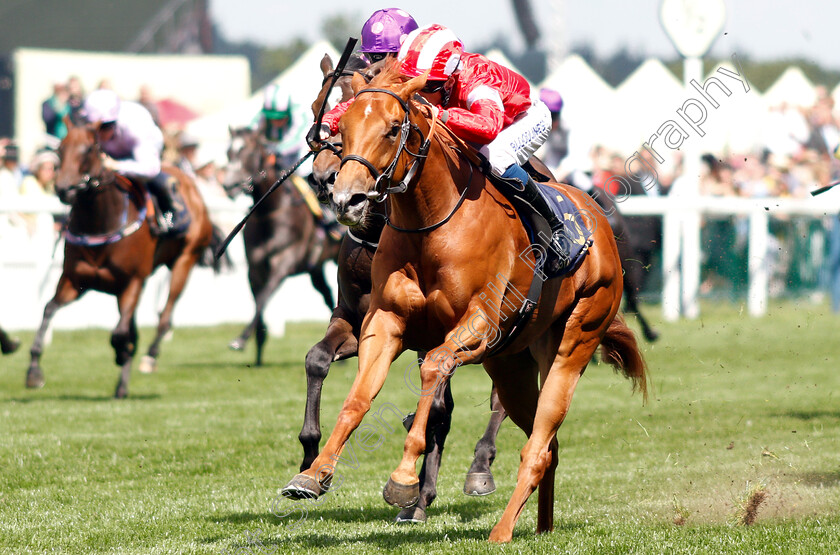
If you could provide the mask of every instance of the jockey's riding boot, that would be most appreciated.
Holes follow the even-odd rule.
[[[149,180],[148,185],[150,192],[155,195],[161,213],[157,219],[160,234],[163,235],[174,229],[176,216],[184,209],[178,198],[175,188],[177,181],[174,177],[161,171],[155,178]]]
[[[521,182],[524,189],[516,194],[533,207],[538,214],[548,223],[551,231],[551,243],[550,247],[556,255],[547,257],[551,260],[551,265],[548,269],[551,274],[558,272],[561,266],[561,260],[565,260],[568,256],[564,232],[564,224],[553,211],[540,191],[538,186],[526,171],[514,163],[505,171],[503,178],[514,178]]]

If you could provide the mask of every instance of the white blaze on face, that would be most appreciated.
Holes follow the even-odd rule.
[[[372,110],[372,106],[370,105],[368,105],[365,109],[364,113],[365,117],[368,117],[370,114]]]

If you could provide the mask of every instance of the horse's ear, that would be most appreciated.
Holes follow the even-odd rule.
[[[320,63],[320,68],[324,77],[326,77],[333,69],[333,63],[331,58],[329,54],[325,54]]]
[[[428,72],[423,74],[409,80],[404,85],[401,96],[406,99],[410,98],[424,87],[427,81]]]
[[[232,137],[235,135],[235,131],[231,125],[228,125],[228,128],[230,136]]]
[[[351,83],[352,90],[354,95],[365,88],[368,84],[362,74],[356,71],[353,76]]]
[[[69,113],[65,114],[62,120],[65,126],[68,130],[76,126],[74,124],[70,117]]]

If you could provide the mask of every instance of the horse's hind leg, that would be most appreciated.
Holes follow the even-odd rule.
[[[558,321],[540,341],[530,347],[538,361],[543,378],[531,426],[527,419],[528,414],[517,414],[526,398],[530,404],[532,395],[509,377],[523,375],[521,370],[508,368],[503,377],[497,376],[499,369],[491,375],[499,389],[500,398],[510,416],[529,437],[522,451],[516,486],[501,518],[492,531],[489,539],[493,542],[510,542],[514,527],[528,499],[536,488],[540,486],[537,523],[537,533],[553,530],[554,474],[557,454],[556,433],[566,416],[578,381],[615,314],[620,298],[614,300],[615,290],[602,289],[593,296],[580,300],[568,320],[580,322],[579,326],[567,329],[564,321]],[[494,360],[485,361],[485,367],[491,368]],[[610,316],[604,313],[613,301]],[[525,416],[524,427],[519,421]]]
[[[298,437],[303,447],[304,456],[300,468],[301,472],[309,468],[319,452],[319,444],[321,437],[320,414],[320,406],[322,387],[323,383],[329,372],[331,364],[335,359],[351,357],[357,353],[358,345],[352,326],[342,315],[344,311],[340,306],[334,312],[324,338],[313,346],[306,355],[305,364],[307,379],[307,394],[304,423]]]
[[[309,273],[311,282],[313,286],[321,295],[328,309],[332,311],[335,307],[333,295],[324,275],[324,269],[322,264],[313,269]]]
[[[42,322],[30,350],[31,359],[26,378],[26,388],[38,388],[43,386],[45,382],[40,364],[40,358],[42,354],[44,339],[50,323],[58,309],[79,298],[80,293],[63,273],[56,288],[56,294],[47,304],[44,310]]]
[[[464,491],[465,495],[481,496],[493,493],[496,488],[490,468],[495,458],[496,452],[496,438],[501,425],[507,414],[499,399],[497,388],[494,386],[491,392],[490,402],[491,406],[491,414],[484,434],[476,444],[473,462],[466,476]]]
[[[133,358],[136,351],[138,336],[135,321],[135,313],[143,287],[144,278],[134,278],[118,297],[118,303],[120,314],[120,319],[111,336],[111,344],[115,351],[115,358],[116,364],[121,366],[120,378],[115,393],[115,398],[125,398],[128,394],[128,386]]]
[[[435,391],[427,428],[427,443],[422,467],[419,476],[420,497],[416,505],[402,509],[396,518],[396,523],[426,522],[426,509],[436,497],[436,484],[442,460],[442,455],[446,438],[450,430],[454,401],[451,391],[451,381],[447,380],[445,387],[438,387]]]
[[[172,327],[171,320],[174,307],[183,291],[189,276],[190,272],[197,262],[200,254],[192,250],[188,250],[177,258],[171,269],[170,285],[166,303],[160,315],[156,335],[148,350],[147,354],[141,361],[138,370],[143,373],[151,373],[157,370],[157,360],[160,350],[160,344],[163,338]]]
[[[638,320],[642,330],[643,334],[647,341],[652,342],[656,341],[659,337],[658,332],[650,326],[640,310],[638,303],[638,297],[643,279],[643,271],[642,262],[631,258],[632,255],[628,252],[630,247],[625,244],[618,243],[624,272],[624,285],[625,313],[634,314]]]

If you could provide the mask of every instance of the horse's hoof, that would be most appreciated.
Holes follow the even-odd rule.
[[[237,351],[243,351],[245,346],[245,342],[238,338],[229,343],[228,347],[232,350]]]
[[[117,399],[123,399],[127,398],[128,394],[128,390],[127,387],[121,385],[116,388],[114,397]]]
[[[141,373],[148,374],[155,373],[157,370],[157,362],[155,358],[148,355],[142,357],[137,370]]]
[[[383,496],[386,502],[391,505],[403,508],[411,507],[418,502],[420,490],[419,485],[419,481],[409,485],[400,484],[389,478],[383,490]]]
[[[659,333],[653,330],[649,330],[648,332],[644,334],[647,341],[652,343],[657,341],[659,338]]]
[[[41,376],[27,376],[26,383],[26,387],[32,389],[42,388],[45,384],[45,379]]]
[[[296,475],[281,491],[281,494],[287,498],[300,500],[303,499],[315,499],[324,493],[324,490],[317,480],[307,475],[301,473]]]
[[[395,522],[399,524],[412,524],[425,523],[427,519],[426,511],[420,507],[414,506],[412,507],[403,508],[396,517]]]
[[[493,477],[491,473],[469,473],[466,477],[464,488],[464,494],[471,496],[483,496],[491,494],[496,491],[496,488]]]
[[[21,344],[20,340],[16,338],[10,338],[4,342],[0,345],[0,349],[4,355],[13,353],[18,350]]]

